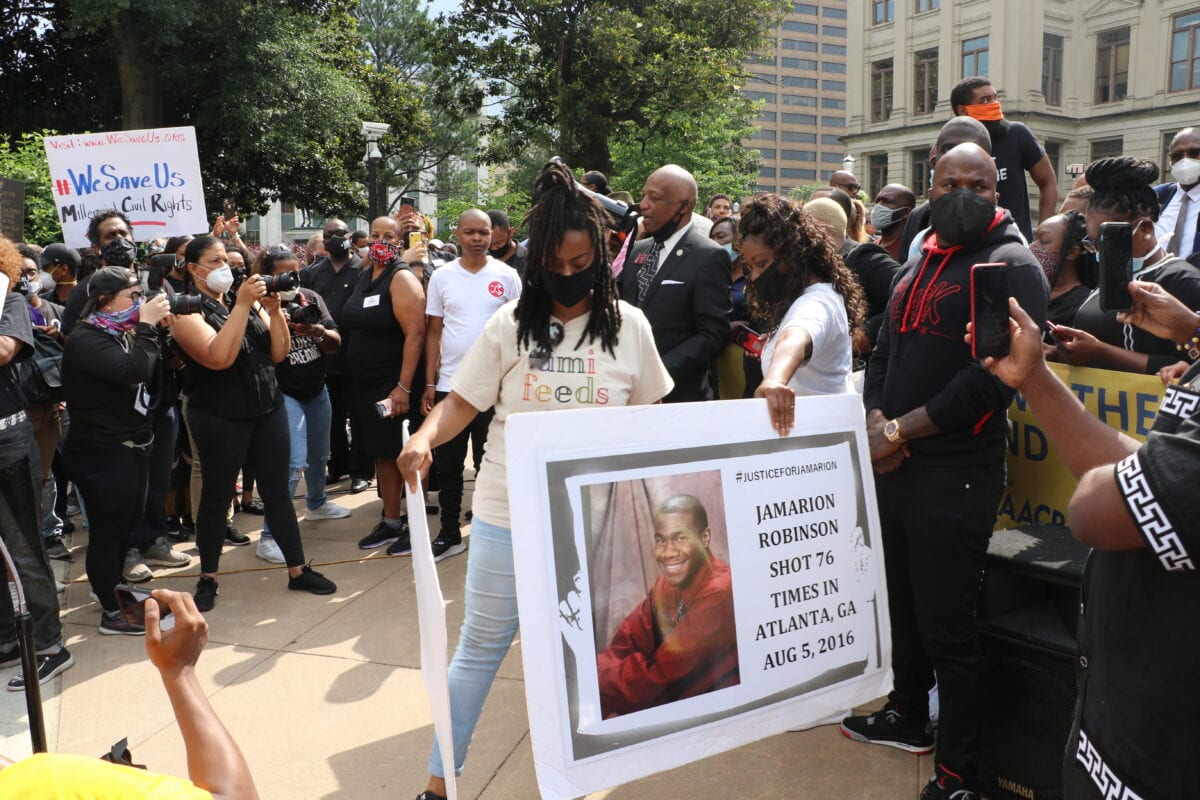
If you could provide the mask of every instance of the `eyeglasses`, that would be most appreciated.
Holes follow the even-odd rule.
[[[1192,159],[1200,159],[1200,148],[1190,148],[1182,150],[1171,151],[1169,155],[1169,159],[1172,163],[1176,163],[1186,157]]]
[[[564,328],[560,323],[554,322],[549,325],[549,346],[540,345],[529,353],[530,369],[540,370],[545,368],[551,360],[553,348],[562,342],[564,335]]]
[[[132,301],[137,302],[142,296],[142,292],[138,290],[135,290],[126,295],[121,295],[128,298]]]

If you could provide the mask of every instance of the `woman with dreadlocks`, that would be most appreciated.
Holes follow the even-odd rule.
[[[767,399],[772,423],[782,436],[793,427],[796,395],[836,394],[854,392],[851,378],[853,337],[862,330],[866,306],[862,290],[820,225],[794,201],[772,194],[758,195],[743,211],[739,225],[740,251],[748,272],[747,298],[755,318],[766,321],[766,340],[762,354],[763,379],[754,396]]]
[[[1087,235],[1094,244],[1100,241],[1100,225],[1107,222],[1128,222],[1132,229],[1132,272],[1135,280],[1158,284],[1190,308],[1200,308],[1200,272],[1185,261],[1166,251],[1157,243],[1154,224],[1159,215],[1160,205],[1152,187],[1159,174],[1156,162],[1130,157],[1117,157],[1098,160],[1090,164],[1085,173],[1087,182],[1094,190],[1086,214]],[[1175,343],[1117,319],[1116,312],[1100,310],[1098,292],[1094,292],[1080,305],[1072,327],[1060,325],[1052,329],[1056,340],[1071,364],[1095,366],[1129,372],[1153,374],[1185,357]],[[1083,275],[1085,283],[1093,282]]]
[[[534,183],[535,204],[527,220],[530,237],[521,297],[495,312],[451,379],[451,392],[437,405],[402,450],[397,463],[406,482],[415,488],[418,474],[424,474],[432,462],[432,449],[454,437],[479,413],[495,407],[481,471],[476,478],[465,594],[465,617],[457,650],[448,670],[456,770],[462,769],[467,748],[496,672],[517,630],[518,619],[505,467],[505,421],[511,413],[587,407],[650,404],[662,399],[674,386],[656,351],[652,330],[641,311],[618,299],[608,253],[604,214],[598,203],[578,189],[568,168],[550,162]],[[446,791],[440,752],[435,742],[429,762],[430,781],[418,800],[444,800]]]

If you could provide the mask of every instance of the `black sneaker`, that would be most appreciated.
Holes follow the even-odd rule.
[[[205,612],[212,610],[215,605],[215,599],[218,593],[218,583],[214,578],[207,576],[201,576],[196,586],[194,597],[194,601],[198,611]]]
[[[976,790],[968,786],[962,777],[938,763],[935,767],[935,775],[924,788],[920,796],[920,800],[979,800],[980,795]]]
[[[245,546],[251,544],[251,540],[249,536],[241,532],[234,525],[228,525],[225,534],[225,543],[235,546]]]
[[[315,571],[308,564],[302,568],[302,572],[299,576],[289,577],[288,590],[305,591],[318,595],[325,595],[334,593],[337,587],[333,582],[326,578],[322,574]]]
[[[167,525],[167,529],[163,537],[170,542],[175,543],[188,541],[194,532],[194,527],[189,520],[183,520],[176,516],[168,518]]]
[[[381,521],[375,527],[368,535],[359,541],[358,545],[359,549],[369,550],[392,544],[402,537],[408,539],[407,524],[402,524],[400,528],[391,528]]]
[[[71,560],[70,555],[64,543],[61,535],[54,535],[45,539],[44,542],[46,553],[49,558],[59,560]]]
[[[412,550],[409,532],[406,526],[401,536],[392,544],[388,548],[386,552],[388,556],[404,556],[411,555]]]
[[[454,538],[441,534],[431,544],[431,548],[435,563],[466,551],[466,545],[462,541],[461,536]]]
[[[934,737],[927,719],[913,719],[904,715],[889,702],[879,712],[866,716],[854,716],[846,718],[841,724],[840,729],[844,735],[856,741],[885,745],[920,755],[931,753],[934,748]]]
[[[368,480],[361,478],[352,478],[350,490],[352,494],[356,494],[364,492],[369,488],[370,484]]]
[[[52,678],[70,668],[74,662],[73,658],[64,646],[57,653],[37,656],[38,670],[38,682],[43,685]],[[9,691],[23,691],[25,687],[25,677],[22,670],[8,682],[7,687]]]

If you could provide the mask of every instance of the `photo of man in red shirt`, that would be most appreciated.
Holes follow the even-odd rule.
[[[680,494],[667,499],[654,513],[654,555],[661,572],[644,600],[622,621],[605,650],[597,656],[602,716],[607,719],[735,685],[740,683],[730,568],[711,553],[708,517],[704,506],[695,496]]]

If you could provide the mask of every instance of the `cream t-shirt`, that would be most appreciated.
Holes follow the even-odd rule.
[[[620,301],[621,324],[615,354],[603,349],[599,341],[577,344],[587,325],[590,312],[565,323],[562,341],[545,362],[533,364],[528,347],[518,346],[514,313],[517,301],[511,301],[494,313],[450,380],[452,390],[477,409],[484,410],[495,406],[480,474],[476,478],[472,514],[498,527],[510,528],[506,467],[505,420],[512,413],[582,408],[652,404],[669,393],[674,385],[658,354],[648,321],[640,310],[624,301]]]

